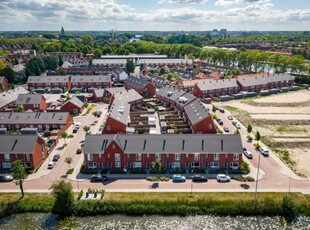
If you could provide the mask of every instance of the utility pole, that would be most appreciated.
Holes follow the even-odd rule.
[[[258,166],[256,180],[255,195],[255,208],[257,205],[257,196],[258,182],[259,171],[260,167],[260,163],[261,153],[259,152]]]

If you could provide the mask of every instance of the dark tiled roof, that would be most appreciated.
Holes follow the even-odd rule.
[[[127,124],[128,119],[130,110],[130,105],[127,103],[121,100],[114,100],[113,104],[112,104],[108,113],[108,117],[110,117],[117,121],[122,122],[120,123],[128,125]]]
[[[184,107],[190,103],[197,98],[193,95],[189,93],[187,93],[177,99],[176,101],[176,105],[177,104],[181,106]]]
[[[112,88],[108,88],[104,89],[106,90],[111,94],[113,95],[114,94],[121,92],[126,91],[125,87],[116,87]]]
[[[40,104],[41,100],[44,98],[42,94],[19,94],[16,102],[17,105],[32,104]]]
[[[220,135],[208,134],[189,134],[151,135],[147,134],[139,135],[129,134],[131,135],[121,134],[105,134],[103,135],[86,135],[84,152],[87,154],[99,153],[103,153],[110,143],[117,138],[121,146],[125,153],[241,153],[242,151],[241,135],[233,134]]]
[[[18,96],[21,94],[25,94],[29,93],[29,91],[22,87],[19,87],[12,90],[7,91],[0,94],[0,108],[1,108],[17,100]]]
[[[223,89],[235,87],[239,87],[237,83],[236,79],[225,79],[223,80],[207,80],[197,83],[197,85],[200,89],[200,90],[204,91],[220,89]]]
[[[76,76],[72,76],[71,79],[72,83],[87,82],[111,82],[111,76],[107,75],[94,75],[88,76],[78,75],[74,75]]]
[[[3,154],[9,153],[13,154],[28,153],[32,153],[34,149],[37,139],[40,138],[37,134],[33,135],[28,134],[26,135],[0,135],[0,144],[1,142],[0,149],[0,153]]]
[[[178,89],[176,88],[178,87],[174,87],[170,86],[171,87],[164,87],[158,90],[158,92],[156,94],[174,101],[178,99],[180,97],[186,93],[184,90]]]
[[[210,116],[210,114],[207,109],[201,102],[199,99],[197,99],[195,100],[186,106],[184,108],[188,118],[191,122],[192,125],[194,125],[198,123],[204,119]]]
[[[259,76],[242,78],[242,75],[238,76],[238,83],[245,87],[250,86],[261,85],[265,85],[269,83],[285,81],[294,80],[294,77],[288,74],[283,74],[269,75],[269,76],[266,74]]]
[[[131,76],[130,76],[125,80],[124,81],[125,85],[126,83],[129,84],[133,85],[139,88],[143,88],[148,84],[151,82],[143,78]]]
[[[61,76],[29,76],[28,79],[27,83],[67,83],[69,80],[69,76],[65,76],[59,75]]]
[[[50,112],[36,112],[38,113],[32,112],[21,112],[23,113],[17,112],[10,113],[4,112],[0,112],[0,123],[1,125],[14,124],[66,124],[67,119],[70,113],[66,112],[56,112],[58,113]]]
[[[116,75],[114,76],[119,76],[121,73],[126,72],[121,68],[116,68],[118,69],[114,69],[112,72],[112,74]]]
[[[133,89],[129,89],[131,90],[126,90],[118,92],[119,93],[114,93],[115,100],[121,101],[126,103],[130,103],[137,100],[143,99],[143,97],[136,91]]]

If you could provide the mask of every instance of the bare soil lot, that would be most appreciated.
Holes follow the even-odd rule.
[[[306,176],[310,177],[310,90],[303,90],[298,92],[292,92],[247,100],[237,101],[232,101],[220,103],[216,103],[216,106],[222,107],[228,110],[240,120],[245,125],[250,123],[253,125],[255,133],[258,130],[264,138],[263,139],[265,143],[270,145],[270,147],[275,148],[287,149],[291,159],[296,161],[297,165],[295,169]]]

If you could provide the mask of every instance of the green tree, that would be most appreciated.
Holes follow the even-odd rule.
[[[17,161],[14,161],[12,165],[13,165],[12,170],[11,172],[17,186],[18,185],[19,185],[22,195],[23,196],[24,196],[24,192],[23,185],[24,180],[28,177],[27,176],[25,168],[20,160],[15,160]]]
[[[18,106],[17,111],[18,112],[25,112],[24,106],[23,105],[19,105],[21,106]]]
[[[66,73],[64,69],[60,69],[56,72],[60,75],[64,75],[62,76],[66,75]]]
[[[46,69],[47,70],[55,71],[58,68],[59,60],[57,57],[50,55],[46,55],[48,56],[44,56],[43,59]]]
[[[82,43],[85,45],[93,46],[93,40],[91,36],[89,35],[84,35],[82,38]]]
[[[27,77],[32,75],[39,76],[46,71],[46,68],[44,63],[42,59],[38,57],[33,57],[35,58],[32,58],[27,62],[25,70],[26,74]]]
[[[166,72],[165,68],[163,67],[161,67],[159,73],[160,75],[164,75]]]
[[[212,106],[212,112],[215,113],[216,112],[216,108],[213,104]]]
[[[261,138],[260,132],[258,130],[255,135],[255,140],[256,138],[257,142],[259,142]]]
[[[126,70],[130,75],[130,73],[134,73],[135,66],[133,60],[129,59],[127,59],[126,66]]]
[[[60,55],[59,58],[58,66],[62,66],[64,62],[63,61],[62,57]]]
[[[0,70],[0,76],[2,76],[6,77],[9,83],[14,83],[15,81],[16,74],[15,73],[9,66],[5,66],[4,68]]]
[[[70,182],[66,182],[63,180],[55,182],[52,186],[51,189],[53,189],[52,193],[53,197],[54,195],[55,201],[52,208],[52,212],[61,216],[64,217],[72,215],[74,210],[74,194],[72,190],[72,186]]]
[[[159,160],[155,160],[157,161],[152,162],[152,165],[157,175],[157,179],[159,179],[159,175],[161,170],[161,162]]]
[[[247,132],[250,133],[252,132],[252,128],[251,124],[248,124],[247,128]]]
[[[90,129],[90,127],[88,126],[84,126],[83,129],[86,133],[88,133]]]
[[[292,222],[297,218],[298,214],[298,209],[291,196],[286,195],[283,197],[282,204],[282,209],[283,215],[287,222],[291,223]]]
[[[94,50],[93,53],[95,57],[101,57],[102,55],[102,51],[98,48]]]
[[[248,174],[250,172],[250,168],[248,163],[244,161],[243,160],[240,166],[240,170],[242,173],[243,174]]]
[[[66,144],[66,140],[68,137],[68,133],[63,131],[60,133],[61,140],[62,139],[64,139],[65,144]]]
[[[69,169],[71,169],[71,164],[73,159],[70,157],[66,157],[64,161],[66,163],[69,165]]]
[[[4,62],[1,60],[0,61],[0,70],[2,70],[5,66]]]

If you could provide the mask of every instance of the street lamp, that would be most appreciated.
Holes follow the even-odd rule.
[[[257,204],[257,196],[258,182],[259,171],[260,167],[260,162],[261,154],[259,151],[258,166],[256,180],[255,195],[255,207]]]

